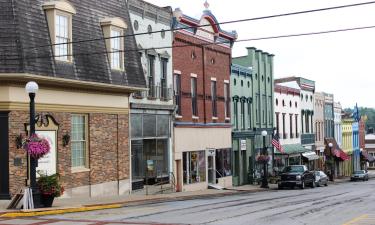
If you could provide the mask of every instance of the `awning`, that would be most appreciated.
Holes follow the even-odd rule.
[[[328,156],[334,156],[344,161],[347,160],[349,160],[349,156],[339,147],[335,139],[333,138],[325,138],[325,144],[326,146],[325,151],[325,155]],[[332,147],[330,152],[329,143],[332,143]]]
[[[300,144],[285,144],[287,145],[282,145],[283,149],[284,149],[284,153],[279,152],[275,152],[275,154],[284,154],[288,155],[295,154],[299,154],[304,153],[309,151],[311,151],[305,148]]]
[[[369,162],[374,162],[375,160],[375,158],[371,155],[369,154],[365,151],[361,151],[361,154],[364,159]]]
[[[302,156],[306,158],[310,161],[319,159],[319,157],[315,152],[312,151],[308,152],[302,153]]]
[[[347,160],[351,159],[350,158],[345,152],[340,149],[336,149],[334,150],[335,152],[335,156],[343,160],[343,161]]]

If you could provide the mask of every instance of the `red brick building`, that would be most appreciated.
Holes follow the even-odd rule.
[[[174,171],[177,182],[178,191],[206,189],[208,185],[218,183],[223,186],[231,186],[232,180],[230,168],[231,162],[230,92],[229,88],[231,57],[231,48],[237,36],[235,32],[225,32],[217,25],[218,21],[207,8],[203,13],[202,17],[198,20],[182,14],[178,8],[175,12],[175,28],[188,28],[186,29],[179,29],[174,33],[173,56],[174,78],[175,102],[177,107],[174,126],[175,137],[174,144]]]

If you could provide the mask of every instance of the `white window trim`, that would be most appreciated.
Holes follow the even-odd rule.
[[[197,74],[191,73],[190,76],[193,77],[197,78],[199,76]]]
[[[225,83],[229,84],[231,82],[228,80],[224,80],[224,84]]]
[[[211,77],[211,81],[217,81],[216,77]]]
[[[192,119],[199,119],[199,117],[197,116],[192,116]]]
[[[212,120],[218,120],[220,118],[216,117],[212,117]]]
[[[85,165],[83,166],[75,166],[71,165],[71,171],[75,173],[81,172],[85,172],[90,171],[89,164],[90,166],[89,154],[90,148],[89,143],[89,133],[88,135],[89,130],[89,126],[88,122],[89,122],[87,114],[72,114],[71,117],[74,115],[80,116],[84,116],[85,120],[85,139],[86,143],[85,148]],[[72,156],[71,154],[70,160],[72,160]],[[71,145],[72,141],[72,139],[70,142]]]
[[[181,71],[177,70],[174,70],[174,74],[178,74],[181,75],[182,74]]]

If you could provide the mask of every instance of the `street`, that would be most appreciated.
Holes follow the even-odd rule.
[[[235,195],[220,197],[146,204],[130,206],[116,209],[69,214],[40,217],[36,218],[38,223],[46,224],[47,220],[51,220],[52,224],[77,224],[81,225],[102,224],[253,224],[282,225],[317,224],[321,225],[362,224],[375,224],[375,196],[372,192],[375,188],[375,179],[367,182],[348,182],[330,185],[327,187],[288,190],[271,190],[266,192],[250,193],[240,193]],[[17,224],[8,222],[2,220],[1,224]],[[22,221],[18,224],[33,224]]]

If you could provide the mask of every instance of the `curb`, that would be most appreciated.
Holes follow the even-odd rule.
[[[164,197],[152,199],[133,200],[114,203],[85,205],[81,207],[75,207],[46,210],[42,210],[38,211],[38,209],[31,211],[24,211],[4,212],[0,212],[0,219],[5,217],[9,218],[20,217],[30,217],[52,215],[64,214],[69,213],[84,212],[100,210],[120,208],[127,206],[131,206],[136,204],[140,205],[144,204],[148,204],[175,201],[182,201],[187,200],[200,199],[210,197],[221,197],[230,195],[235,194],[250,193],[263,192],[273,190],[271,189],[261,189],[245,190],[227,189],[227,192],[221,193],[205,194],[185,196],[178,196]]]

